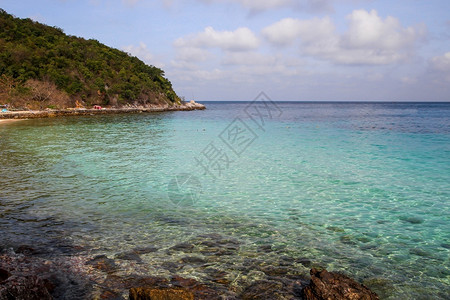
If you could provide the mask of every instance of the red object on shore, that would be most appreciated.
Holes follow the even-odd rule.
[[[98,105],[94,105],[93,108],[93,109],[97,109],[98,110],[102,109],[102,107]]]

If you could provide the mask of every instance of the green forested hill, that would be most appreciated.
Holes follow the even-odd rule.
[[[77,103],[87,107],[95,104],[114,107],[127,105],[172,104],[181,101],[173,90],[171,83],[164,76],[164,71],[156,67],[147,65],[139,59],[119,50],[106,46],[95,40],[89,40],[64,34],[61,29],[41,24],[30,19],[20,19],[13,16],[0,9],[0,104],[9,104],[13,107],[35,109],[72,107]]]

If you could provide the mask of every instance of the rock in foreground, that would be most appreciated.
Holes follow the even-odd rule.
[[[53,299],[48,290],[44,281],[38,277],[34,275],[24,276],[23,277],[10,275],[6,270],[0,269],[0,273],[2,274],[2,278],[0,282],[0,299],[15,299],[40,300]]]
[[[130,289],[130,293],[129,294],[130,300],[177,300],[175,299],[182,300],[194,300],[194,295],[190,292],[183,289],[177,288],[168,288],[164,289],[150,288],[144,288],[134,288]]]
[[[377,300],[379,299],[377,295],[365,286],[358,283],[352,279],[344,275],[326,271],[327,270],[320,271],[313,268],[310,272],[311,276],[311,280],[310,285],[304,288],[303,293],[306,300],[321,300],[325,299],[342,300]]]

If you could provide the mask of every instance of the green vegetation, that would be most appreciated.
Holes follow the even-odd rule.
[[[20,108],[39,109],[52,107],[63,108],[77,105],[90,106],[96,104],[117,107],[128,105],[172,104],[181,102],[179,98],[173,90],[170,81],[164,77],[164,71],[156,67],[147,65],[139,59],[119,50],[106,46],[95,40],[89,40],[64,34],[61,29],[41,24],[30,19],[20,19],[13,16],[0,9],[0,104],[8,103],[11,107]]]

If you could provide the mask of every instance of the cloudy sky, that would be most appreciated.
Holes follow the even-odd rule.
[[[180,96],[199,101],[212,100],[251,100],[263,90],[274,100],[333,100],[450,101],[450,0],[177,0],[0,0],[0,7],[12,14],[62,28],[67,34],[96,39],[110,46],[126,51],[148,63],[162,68]]]

